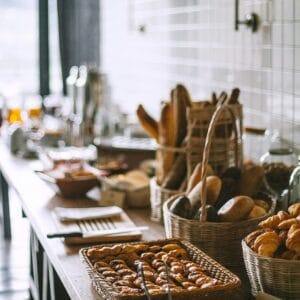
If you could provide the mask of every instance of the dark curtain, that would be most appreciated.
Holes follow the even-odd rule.
[[[64,94],[66,94],[66,89],[65,80],[69,73],[71,66],[78,66],[83,64],[97,67],[99,66],[100,48],[100,44],[99,3],[100,0],[57,0],[59,35],[59,39],[63,87]]]

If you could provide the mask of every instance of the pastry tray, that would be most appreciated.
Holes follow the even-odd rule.
[[[134,244],[158,245],[161,246],[170,243],[176,243],[186,250],[190,257],[190,260],[200,265],[207,275],[224,283],[223,285],[215,286],[204,288],[198,288],[197,290],[189,291],[172,292],[172,299],[187,299],[191,300],[202,299],[209,299],[213,300],[222,299],[230,299],[232,294],[236,292],[241,283],[239,278],[189,242],[178,239],[162,239],[164,240],[159,240],[144,242],[126,243],[127,245]],[[103,299],[110,300],[114,300],[147,299],[146,295],[127,295],[121,294],[113,288],[111,284],[106,281],[104,276],[96,271],[87,255],[87,251],[92,248],[99,248],[116,245],[117,244],[105,244],[80,249],[80,254],[85,265],[93,286],[96,291]],[[167,292],[166,294],[156,295],[151,298],[153,299],[168,299]]]
[[[120,228],[134,227],[135,225],[128,215],[124,211],[118,216],[86,220],[74,221],[65,221],[63,222],[58,219],[57,215],[53,213],[53,217],[55,221],[58,231],[58,233],[63,232],[68,232],[79,231],[90,232],[96,230],[104,230]],[[141,239],[142,235],[141,231],[136,231],[132,232],[129,232],[116,235],[107,236],[83,237],[71,237],[65,238],[65,242],[68,244],[99,243],[100,242],[109,242],[136,241]]]

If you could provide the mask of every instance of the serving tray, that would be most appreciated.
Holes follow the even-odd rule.
[[[223,285],[201,288],[191,291],[172,292],[172,299],[187,299],[191,300],[202,299],[211,299],[215,300],[220,299],[230,299],[230,295],[232,295],[240,285],[240,279],[235,275],[215,261],[193,245],[185,241],[177,239],[164,239],[162,240],[158,240],[146,242],[130,243],[126,243],[126,245],[143,244],[150,245],[148,246],[157,245],[162,246],[169,243],[177,243],[186,250],[190,257],[190,260],[200,265],[207,275],[220,281],[224,284]],[[87,251],[92,248],[98,248],[114,246],[115,244],[108,245],[106,244],[83,248],[80,250],[80,254],[85,265],[93,286],[96,291],[103,299],[112,300],[147,299],[146,295],[128,295],[120,294],[110,283],[105,280],[105,277],[96,270],[87,255]],[[168,299],[167,294],[156,295],[151,298],[154,299]]]

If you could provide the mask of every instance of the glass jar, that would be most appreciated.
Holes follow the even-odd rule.
[[[290,176],[292,172],[298,163],[298,157],[289,143],[283,139],[276,133],[272,137],[269,149],[261,158],[261,162],[265,170],[265,177],[268,185],[270,189],[276,193],[277,195],[281,195],[284,189],[288,188]]]

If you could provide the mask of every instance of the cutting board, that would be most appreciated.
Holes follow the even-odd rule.
[[[74,221],[62,222],[57,218],[56,214],[52,214],[54,219],[58,230],[58,232],[65,232],[80,231],[89,232],[95,230],[102,230],[133,227],[136,225],[133,222],[125,212],[123,212],[118,216],[87,220]],[[96,237],[69,237],[64,239],[66,244],[77,244],[105,242],[112,242],[133,241],[140,240],[142,236],[141,231],[137,231],[133,232],[129,232],[116,235]]]

